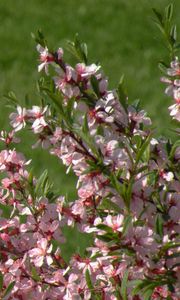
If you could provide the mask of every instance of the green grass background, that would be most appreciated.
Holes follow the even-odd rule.
[[[6,108],[2,95],[12,89],[21,100],[28,93],[32,103],[36,102],[35,84],[39,76],[37,69],[37,54],[34,42],[31,37],[31,32],[36,32],[40,27],[52,47],[64,46],[67,39],[72,39],[77,31],[82,39],[87,42],[91,62],[100,61],[103,68],[109,79],[111,87],[115,87],[121,75],[125,73],[126,83],[130,101],[141,98],[143,108],[148,112],[157,128],[157,133],[170,135],[169,128],[169,118],[167,108],[171,102],[164,94],[164,87],[159,80],[161,75],[157,65],[158,61],[167,58],[168,54],[160,38],[160,34],[152,21],[153,16],[152,7],[162,9],[170,2],[165,0],[46,0],[0,0],[0,92],[1,96],[0,111],[0,129],[8,128],[8,115],[10,111]],[[70,200],[75,198],[74,178],[72,174],[66,176],[64,167],[59,163],[57,159],[40,149],[36,150],[31,150],[31,136],[27,132],[23,136],[23,150],[27,157],[34,159],[34,169],[37,176],[46,168],[48,168],[50,176],[56,187],[62,194],[66,194]],[[83,248],[88,241],[74,231],[68,230],[69,239],[66,253],[70,253],[74,249],[78,250]],[[174,0],[174,19],[180,31],[180,20],[178,16],[180,9],[180,0]]]

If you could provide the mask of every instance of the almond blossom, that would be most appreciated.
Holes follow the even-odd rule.
[[[54,59],[53,55],[49,53],[49,51],[47,47],[43,48],[39,43],[37,46],[37,50],[40,54],[40,58],[39,58],[41,63],[40,64],[38,67],[38,70],[39,72],[43,70],[44,68],[47,75],[48,73],[48,65],[52,63],[54,60]]]
[[[44,238],[43,238],[37,241],[37,248],[32,248],[34,249],[29,250],[29,257],[30,257],[32,262],[33,262],[35,266],[40,267],[43,265],[43,261],[46,260],[47,264],[50,265],[53,263],[53,260],[50,254],[52,251],[52,246],[51,244],[48,248],[48,241]]]
[[[63,50],[59,48],[51,53],[43,43],[36,48],[40,54],[40,64],[37,71],[44,70],[46,75],[50,64],[52,68],[51,84],[49,76],[42,87],[43,105],[33,105],[28,110],[17,105],[17,112],[10,114],[10,123],[14,130],[9,133],[2,132],[0,140],[6,146],[0,153],[0,170],[1,174],[0,191],[0,271],[2,275],[2,295],[11,283],[12,289],[8,297],[15,300],[46,299],[57,300],[92,299],[111,300],[126,299],[130,300],[143,299],[147,290],[151,299],[171,299],[176,300],[180,298],[179,236],[180,232],[179,203],[180,186],[179,181],[179,141],[174,143],[169,140],[154,138],[150,119],[144,110],[140,110],[128,100],[127,96],[120,93],[121,89],[109,90],[107,78],[96,64],[87,65],[81,61],[72,66],[64,61]],[[38,179],[29,168],[30,161],[25,160],[24,155],[11,148],[12,141],[17,142],[14,133],[26,127],[36,135],[37,140],[33,148],[40,146],[56,156],[67,168],[67,174],[71,169],[77,177],[77,193],[76,198],[67,199],[54,191],[45,171]],[[179,121],[179,90],[180,82],[179,61],[176,57],[167,70],[167,78],[160,79],[168,85],[165,92],[176,102],[169,107],[171,117]],[[78,247],[72,257],[67,259],[66,254],[68,243],[65,230],[67,226],[87,235],[89,243],[85,251],[79,251]],[[82,51],[80,42],[78,51]]]
[[[20,106],[17,106],[17,113],[11,113],[9,117],[10,119],[10,123],[12,127],[13,127],[15,131],[18,131],[25,127],[26,125],[27,112],[25,108],[21,108]]]
[[[119,215],[111,217],[113,216],[109,215],[108,215],[105,220],[105,224],[110,227],[111,227],[114,232],[118,231],[121,232],[123,228],[122,228],[124,217],[123,215]]]

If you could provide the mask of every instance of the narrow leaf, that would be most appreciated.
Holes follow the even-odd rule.
[[[44,185],[48,178],[48,172],[46,169],[41,175],[38,180],[36,184],[35,190],[35,194],[36,193],[40,192],[38,191],[42,189]]]
[[[173,13],[173,5],[171,2],[165,9],[165,16],[168,21],[171,21]]]
[[[3,286],[3,275],[0,271],[0,292],[2,290]]]
[[[126,112],[127,112],[128,103],[127,100],[128,100],[127,93],[124,87],[124,75],[122,75],[119,82],[118,86],[117,91],[119,98],[119,100]]]
[[[163,220],[161,214],[158,214],[156,217],[155,227],[157,235],[158,234],[162,239],[163,235]]]
[[[123,300],[128,300],[127,291],[128,276],[129,274],[128,270],[126,270],[123,276],[123,279],[121,285],[121,290],[120,288],[121,295]]]
[[[171,40],[173,44],[176,42],[177,38],[177,28],[175,24],[174,26],[172,26],[170,34]]]
[[[99,85],[99,81],[97,80],[96,76],[92,75],[90,79],[91,80],[91,84],[94,91],[97,96],[100,97]]]
[[[151,133],[145,140],[137,154],[135,161],[136,161],[136,166],[137,166],[143,155],[143,154],[150,143],[151,137]]]
[[[162,26],[163,24],[163,17],[161,13],[157,10],[157,9],[153,8],[152,9],[157,19]]]
[[[12,282],[11,282],[5,291],[2,299],[3,300],[8,299],[6,297],[10,294],[15,285],[16,282],[14,281]]]

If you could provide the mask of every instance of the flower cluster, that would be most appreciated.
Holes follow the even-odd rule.
[[[180,299],[180,219],[179,215],[180,203],[180,145],[164,139],[155,139],[151,127],[151,120],[136,102],[130,105],[122,84],[115,90],[108,90],[108,82],[99,65],[87,64],[87,58],[84,44],[78,41],[70,46],[82,59],[73,67],[64,61],[62,48],[53,53],[42,43],[37,46],[40,56],[39,71],[45,71],[47,77],[39,82],[39,88],[44,105],[27,108],[17,105],[17,111],[10,114],[10,123],[13,128],[11,132],[2,132],[0,139],[6,147],[0,153],[0,170],[1,174],[0,201],[0,298],[12,300],[71,300],[92,299],[107,300]],[[32,147],[41,146],[60,159],[67,168],[67,173],[71,168],[77,177],[77,200],[67,203],[65,198],[54,193],[45,171],[38,180],[28,169],[29,162],[10,145],[21,141],[14,135],[27,126],[37,137],[37,142]],[[94,236],[94,241],[86,250],[84,256],[75,253],[67,264],[61,255],[61,244],[65,242],[62,227],[75,225],[78,231]],[[180,67],[177,57],[168,70],[169,77],[162,80],[169,84],[166,93],[172,95],[176,102],[170,109],[170,115],[179,122],[180,97],[179,83]]]
[[[175,60],[171,62],[170,68],[167,69],[167,73],[168,77],[163,77],[161,78],[162,82],[164,82],[168,85],[165,91],[166,94],[174,98],[175,103],[169,107],[170,115],[174,119],[180,122],[180,63],[178,57],[175,57]]]

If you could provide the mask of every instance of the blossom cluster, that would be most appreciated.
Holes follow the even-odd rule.
[[[44,105],[27,108],[18,105],[16,112],[10,113],[10,123],[13,129],[9,132],[2,132],[0,139],[6,148],[0,152],[0,171],[2,175],[0,191],[0,274],[1,298],[12,300],[79,300],[83,299],[116,300],[167,299],[178,300],[180,296],[180,223],[179,213],[180,205],[180,142],[173,143],[168,140],[154,138],[150,119],[137,103],[130,104],[121,84],[117,90],[108,90],[108,78],[103,73],[99,64],[87,64],[87,57],[80,42],[73,47],[85,58],[74,66],[65,62],[62,49],[53,52],[42,44],[37,46],[40,63],[37,70],[45,71],[46,79],[40,81],[39,86]],[[77,177],[77,200],[67,203],[65,197],[54,194],[45,172],[38,180],[28,169],[30,162],[11,145],[20,141],[15,134],[26,127],[30,128],[37,137],[37,141],[32,147],[41,146],[62,161],[68,172],[72,169]],[[65,242],[62,229],[65,226],[75,226],[81,232],[88,234],[94,238],[92,245],[87,248],[83,257],[75,253],[67,264],[61,255],[61,244]],[[179,79],[180,69],[177,57],[168,70],[169,79],[162,79],[169,84],[165,92],[173,96],[176,102],[170,109],[170,115],[180,122]]]
[[[167,73],[168,77],[163,77],[161,78],[162,82],[164,82],[168,85],[165,91],[166,94],[174,98],[175,103],[169,107],[170,115],[174,119],[180,122],[180,63],[178,57],[174,57],[176,58],[171,62],[170,66],[171,67],[167,69]]]

